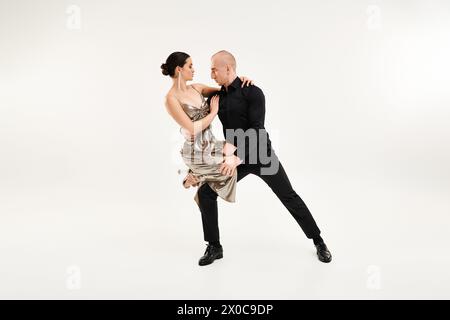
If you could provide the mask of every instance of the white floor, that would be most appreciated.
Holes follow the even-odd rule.
[[[450,61],[450,2],[446,1],[263,1],[227,1],[227,5],[240,7],[231,14],[232,23],[224,24],[222,1],[76,1],[0,1],[0,298],[45,299],[380,299],[450,299],[450,147]],[[183,142],[178,125],[168,114],[163,100],[173,81],[161,74],[160,66],[172,51],[184,50],[194,59],[195,81],[212,86],[210,56],[223,48],[237,56],[238,76],[249,76],[265,92],[265,127],[297,193],[304,199],[314,216],[334,257],[330,265],[318,262],[313,245],[268,187],[256,177],[248,177],[238,184],[236,204],[220,202],[220,229],[225,258],[204,268],[196,263],[205,250],[200,214],[193,199],[195,190],[184,191],[176,174],[182,163],[179,152]],[[213,131],[223,132],[218,118],[213,121]],[[172,12],[170,20],[161,12]]]
[[[331,264],[323,264],[317,260],[312,242],[307,240],[293,219],[271,192],[257,177],[249,176],[239,183],[238,203],[232,204],[220,202],[220,223],[225,258],[205,267],[198,267],[197,262],[204,250],[200,216],[192,199],[194,190],[173,189],[173,201],[166,203],[155,195],[155,188],[127,194],[95,189],[65,190],[59,189],[30,193],[9,191],[10,195],[2,200],[0,298],[7,299],[253,299],[448,299],[450,286],[450,258],[446,248],[449,242],[447,213],[450,206],[447,194],[431,190],[411,190],[404,186],[383,184],[381,180],[362,183],[364,179],[331,184],[324,179],[306,180],[300,183],[297,175],[291,174],[294,187],[309,206],[322,230],[322,234],[334,256]]]

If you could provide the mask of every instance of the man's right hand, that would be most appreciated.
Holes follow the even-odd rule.
[[[228,142],[226,142],[223,147],[222,153],[224,154],[222,155],[228,156],[233,155],[235,151],[238,148],[232,144]]]
[[[224,175],[233,176],[237,166],[241,164],[244,161],[234,155],[230,155],[232,156],[226,156],[225,155],[224,160],[219,169],[219,170],[223,176]]]

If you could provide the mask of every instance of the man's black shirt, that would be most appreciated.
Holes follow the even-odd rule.
[[[270,156],[272,151],[269,136],[264,127],[265,113],[265,98],[262,90],[258,87],[253,85],[241,87],[242,83],[238,76],[228,87],[228,92],[223,85],[218,93],[220,98],[218,115],[223,127],[223,133],[226,141],[238,147],[235,153],[237,156],[244,154],[244,163],[255,163],[253,159],[257,159],[257,163],[260,163],[260,150],[261,146],[265,156]],[[238,138],[234,135],[227,135],[227,129],[237,130],[242,129],[244,134],[256,136],[256,143],[251,143],[250,137],[245,137],[245,145],[238,145]],[[207,102],[211,101],[211,96]],[[240,149],[245,147],[245,151]]]

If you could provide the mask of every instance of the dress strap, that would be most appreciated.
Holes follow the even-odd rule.
[[[199,93],[203,100],[203,98],[204,98],[202,94],[200,93],[202,92],[200,92],[196,89],[195,88],[192,84],[191,86],[192,88]]]

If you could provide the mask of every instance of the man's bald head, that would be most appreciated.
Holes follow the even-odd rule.
[[[225,50],[221,50],[213,55],[212,57],[217,63],[226,65],[230,66],[236,73],[236,61],[233,55],[229,52]]]
[[[211,59],[211,78],[215,80],[219,85],[224,85],[226,86],[232,82],[236,77],[236,61],[233,55],[227,51],[223,50],[214,54]]]

